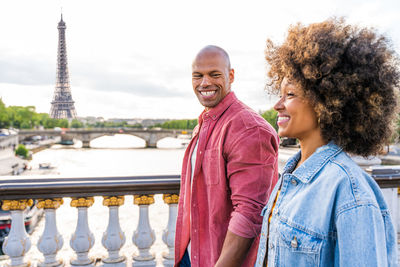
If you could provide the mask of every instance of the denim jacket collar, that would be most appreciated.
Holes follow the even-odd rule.
[[[301,150],[288,160],[283,170],[283,174],[287,173],[291,173],[296,177],[303,183],[309,183],[312,179],[327,162],[334,156],[341,152],[342,148],[339,147],[332,142],[318,148],[303,164],[293,171],[297,163],[300,159],[301,155]]]

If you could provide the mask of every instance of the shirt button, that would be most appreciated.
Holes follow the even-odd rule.
[[[296,236],[295,236],[291,242],[291,246],[294,248],[297,248],[298,246],[298,244]]]
[[[294,179],[291,179],[291,184],[295,186],[299,183]]]
[[[273,249],[274,247],[273,243],[271,241],[269,244],[269,249]]]
[[[194,233],[197,233],[197,230],[195,228]]]
[[[202,154],[202,151],[199,151],[200,154]]]

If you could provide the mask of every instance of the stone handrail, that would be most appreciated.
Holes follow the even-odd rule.
[[[25,178],[13,176],[4,176],[0,177],[0,200],[10,199],[33,198],[73,197],[101,196],[139,194],[178,194],[180,186],[180,175],[160,175],[158,176],[126,176],[104,177],[69,177],[57,176],[55,179],[54,176],[29,176],[29,178]]]

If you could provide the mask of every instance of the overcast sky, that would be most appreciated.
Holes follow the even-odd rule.
[[[270,38],[276,42],[282,42],[289,25],[300,21],[305,24],[322,21],[332,16],[345,16],[348,22],[377,28],[380,32],[391,38],[396,51],[400,52],[400,0],[359,0],[266,1],[204,0],[200,1],[184,0],[180,1],[166,0],[112,0],[107,1],[95,0],[1,0],[0,5],[0,96],[7,105],[35,105],[38,112],[49,112],[55,84],[58,36],[57,25],[60,19],[61,5],[66,28],[68,62],[72,94],[78,116],[101,116],[107,118],[196,118],[202,110],[192,90],[191,81],[191,63],[196,53],[205,45],[212,44],[225,48],[230,55],[235,74],[233,90],[241,100],[257,111],[269,109],[274,100],[264,92],[266,64],[263,55],[266,39]]]

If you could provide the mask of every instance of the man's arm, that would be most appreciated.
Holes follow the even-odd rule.
[[[229,186],[233,208],[230,219],[228,229],[220,256],[216,266],[242,266],[246,258],[246,266],[251,266],[255,258],[252,257],[248,258],[248,253],[253,242],[254,238],[258,236],[261,230],[262,220],[261,212],[266,203],[271,190],[277,178],[277,163],[278,143],[276,135],[269,129],[262,127],[249,127],[242,130],[241,134],[233,139],[233,142],[227,142],[225,149],[227,164],[227,176],[229,180]]]
[[[253,239],[247,238],[242,237],[235,234],[228,230],[225,239],[221,253],[219,258],[215,266],[216,267],[236,267],[236,266],[240,267],[242,264],[252,243]]]

